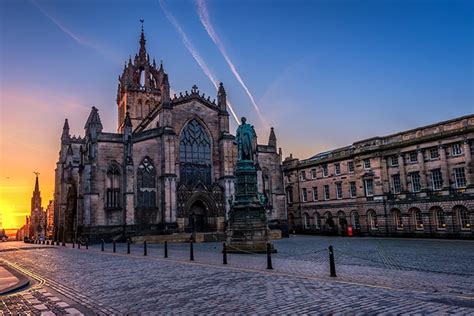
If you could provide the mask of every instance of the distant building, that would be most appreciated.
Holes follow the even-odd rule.
[[[52,238],[53,236],[54,215],[54,200],[50,200],[46,209],[46,235],[48,238]]]
[[[31,206],[30,217],[26,219],[29,223],[28,227],[29,231],[29,238],[38,238],[46,236],[46,213],[41,205],[42,202],[41,195],[39,188],[39,184],[38,175],[36,175],[35,188],[31,200]]]
[[[172,232],[201,232],[222,233],[225,228],[229,204],[234,194],[234,167],[237,153],[234,138],[229,129],[229,115],[224,86],[220,83],[216,101],[200,92],[195,85],[188,91],[171,96],[168,76],[162,64],[158,66],[148,55],[145,45],[146,40],[143,31],[140,36],[138,53],[126,63],[118,81],[117,100],[118,117],[117,133],[104,132],[98,110],[93,107],[85,125],[85,137],[77,137],[69,135],[69,124],[66,119],[63,129],[59,159],[56,166],[54,205],[55,209],[55,236],[66,241],[82,237],[98,240],[142,235],[151,235]],[[265,200],[268,218],[286,220],[286,207],[281,166],[281,154],[278,150],[275,134],[271,129],[268,144],[257,145],[259,166],[259,190]]]
[[[287,197],[290,228],[300,232],[324,234],[345,234],[349,225],[357,235],[386,236],[415,236],[469,238],[474,238],[474,169],[472,157],[474,153],[474,114],[383,137],[377,137],[356,142],[349,146],[319,154],[304,160],[286,158],[283,164]]]

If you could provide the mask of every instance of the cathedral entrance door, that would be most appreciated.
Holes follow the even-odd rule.
[[[189,226],[191,226],[193,232],[202,232],[206,230],[206,220],[205,216],[206,212],[206,208],[203,202],[199,200],[198,200],[191,206],[189,216]]]

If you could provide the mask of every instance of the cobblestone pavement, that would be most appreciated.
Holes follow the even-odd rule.
[[[222,265],[221,244],[195,244],[195,262],[189,262],[188,244],[169,244],[169,259],[163,259],[163,245],[148,245],[148,256],[143,256],[143,245],[132,245],[130,255],[126,255],[126,245],[117,243],[117,253],[113,255],[111,245],[106,245],[106,252],[100,252],[100,245],[91,246],[88,250],[68,247],[50,248],[0,252],[1,258],[17,267],[41,276],[51,288],[63,286],[63,293],[71,291],[76,303],[80,303],[89,311],[99,312],[105,306],[103,313],[124,313],[143,312],[166,313],[318,313],[322,314],[343,313],[375,313],[404,314],[431,313],[474,314],[473,243],[457,241],[435,241],[397,240],[392,247],[392,240],[359,239],[355,242],[341,239],[317,237],[294,237],[275,242],[279,253],[273,256],[273,270],[266,270],[266,255],[228,255],[228,265]],[[425,247],[445,249],[436,259],[429,261],[429,269],[437,272],[422,271],[415,269],[396,268],[396,263],[406,265],[414,252],[427,257],[432,251],[423,252]],[[337,263],[337,278],[329,278],[326,247],[328,242],[334,245],[336,255],[346,253],[350,256],[354,253],[362,259],[356,264],[352,260],[342,259]],[[366,256],[378,248],[377,260],[385,264],[372,265]],[[406,250],[407,255],[401,258],[395,256],[397,247]],[[0,298],[2,310],[11,305],[10,301]],[[11,244],[11,248],[25,247],[23,243]],[[413,256],[419,263],[427,260]],[[19,300],[24,299],[24,294],[17,294]]]

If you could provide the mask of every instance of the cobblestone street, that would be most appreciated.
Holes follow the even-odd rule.
[[[228,265],[222,265],[221,243],[194,244],[194,261],[189,261],[189,244],[169,244],[169,258],[163,258],[163,245],[148,245],[148,255],[143,257],[143,244],[131,245],[131,254],[126,254],[126,244],[117,244],[117,253],[112,253],[112,246],[108,243],[104,252],[100,252],[100,245],[72,249],[72,245],[56,247],[18,243],[3,243],[0,247],[1,259],[18,271],[25,274],[36,282],[27,290],[1,298],[1,310],[6,314],[30,310],[33,314],[96,313],[111,314],[141,312],[170,313],[316,313],[324,314],[341,313],[379,313],[400,314],[433,313],[474,314],[474,243],[467,241],[420,240],[398,239],[351,239],[308,236],[293,237],[274,242],[279,253],[273,255],[273,270],[266,270],[266,255],[228,255]],[[326,249],[330,243],[335,248],[337,278],[330,278]]]

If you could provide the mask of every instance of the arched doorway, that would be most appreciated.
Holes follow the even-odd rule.
[[[192,232],[203,232],[207,230],[207,223],[206,219],[207,209],[206,205],[200,200],[196,200],[191,206],[189,212],[189,219],[188,217],[189,224],[189,228],[190,226]]]

